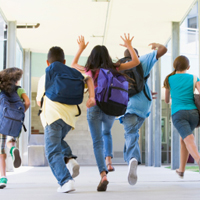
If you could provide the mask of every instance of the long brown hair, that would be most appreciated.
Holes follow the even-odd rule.
[[[13,67],[14,68],[9,68],[5,69],[0,72],[0,90],[5,92],[7,93],[11,93],[15,91],[16,87],[16,83],[21,79],[23,72],[21,69]]]
[[[174,71],[167,76],[164,81],[164,88],[169,89],[170,89],[170,87],[169,83],[168,78],[173,75],[176,74],[176,71],[182,71],[186,70],[189,66],[189,60],[186,56],[180,55],[182,56],[178,56],[174,61],[173,65]]]
[[[92,76],[96,85],[97,81],[97,77],[95,77],[96,72],[101,68],[106,69],[111,69],[117,73],[120,74],[122,73],[118,72],[116,68],[120,66],[120,63],[113,63],[108,51],[106,47],[98,45],[94,47],[89,56],[85,66],[86,66],[86,71],[90,71],[89,70],[92,72]]]

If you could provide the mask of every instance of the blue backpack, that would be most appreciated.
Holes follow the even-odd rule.
[[[104,69],[100,69],[98,77],[97,82],[98,87],[95,90],[95,96],[96,102],[100,109],[105,113],[109,115],[115,116],[119,116],[125,114],[129,98],[128,95],[128,82],[124,76],[116,72],[109,70]]]
[[[0,93],[0,133],[4,135],[10,135],[8,136],[18,137],[21,131],[23,125],[25,132],[26,130],[26,129],[24,125],[24,120],[25,116],[24,111],[25,113],[25,108],[23,103],[17,93],[18,92],[14,92],[9,94],[2,91]]]
[[[80,72],[73,68],[67,66],[60,62],[56,61],[57,62],[53,62],[50,66],[46,68],[46,75],[45,90],[45,94],[50,100],[70,105],[76,105],[81,104],[83,100],[84,88],[84,78],[82,74]],[[78,106],[79,112],[79,116],[80,114],[80,110]]]

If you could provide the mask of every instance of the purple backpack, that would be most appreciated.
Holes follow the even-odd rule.
[[[128,95],[128,82],[124,76],[116,72],[109,70],[104,69],[100,69],[98,77],[97,82],[98,87],[95,90],[95,96],[96,102],[99,107],[102,111],[108,115],[117,116],[119,116],[125,114],[129,98]]]

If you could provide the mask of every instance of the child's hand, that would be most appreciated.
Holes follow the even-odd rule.
[[[152,51],[153,50],[156,50],[159,46],[161,44],[157,43],[152,43],[147,46],[151,46]]]
[[[130,40],[130,35],[128,32],[128,38],[124,32],[124,37],[125,35],[124,39],[122,36],[120,36],[124,42],[124,44],[120,44],[120,45],[125,47],[128,48],[130,46],[132,46],[131,43],[134,37],[134,35]]]
[[[88,99],[86,103],[87,108],[88,108],[92,107],[96,105],[96,101],[94,97],[92,97]]]
[[[157,92],[152,92],[151,90],[152,98],[153,99],[157,99],[156,94],[157,96]]]
[[[79,49],[84,50],[87,46],[89,42],[88,42],[85,44],[84,36],[79,36],[77,40],[78,46],[79,44]]]

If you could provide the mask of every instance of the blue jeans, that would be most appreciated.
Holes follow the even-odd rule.
[[[58,184],[62,186],[63,185],[69,180],[73,180],[70,173],[66,166],[66,164],[64,160],[64,157],[71,158],[76,158],[76,156],[72,155],[72,152],[69,146],[64,140],[64,139],[67,134],[71,129],[72,128],[61,119],[59,119],[51,124],[46,126],[44,130],[45,144],[45,151],[46,157],[49,163],[49,165],[54,175],[58,181]]]
[[[141,158],[139,144],[138,142],[139,138],[139,130],[143,123],[145,119],[146,118],[142,118],[134,114],[126,114],[125,116],[121,118],[121,122],[124,126],[125,133],[125,137],[124,154],[124,160],[128,163],[132,158],[136,158],[139,164],[141,163]]]
[[[93,142],[93,147],[96,160],[98,167],[100,173],[104,171],[108,172],[107,171],[107,169],[105,161],[105,157],[109,156],[113,158],[112,151],[112,142],[111,129],[115,119],[115,118],[116,117],[105,114],[98,106],[95,106],[88,109],[87,110],[87,118]]]

